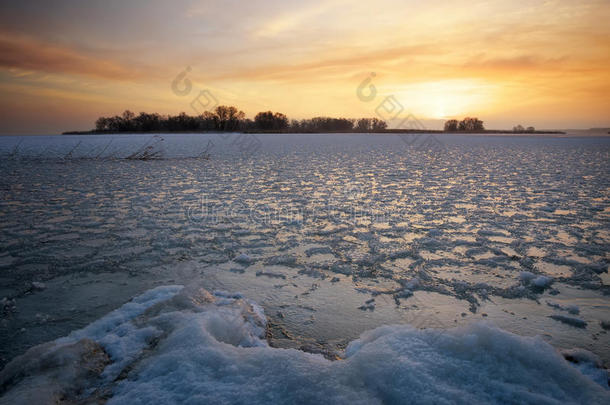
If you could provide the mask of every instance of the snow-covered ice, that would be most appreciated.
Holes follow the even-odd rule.
[[[452,329],[419,329],[406,325],[383,326],[366,332],[349,344],[338,360],[330,361],[322,356],[293,349],[271,348],[265,340],[267,322],[261,307],[239,295],[220,292],[211,294],[201,288],[156,287],[83,329],[57,341],[33,348],[9,364],[0,374],[0,384],[5,390],[1,403],[46,403],[54,400],[81,401],[108,398],[108,404],[239,403],[247,399],[247,403],[362,403],[573,403],[604,404],[610,402],[610,390],[602,385],[606,370],[600,369],[599,358],[586,351],[578,350],[561,353],[540,338],[520,337],[483,322]]]

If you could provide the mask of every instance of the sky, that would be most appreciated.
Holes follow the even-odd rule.
[[[417,121],[427,128],[440,128],[446,119],[476,116],[483,120],[487,128],[510,128],[518,124],[548,129],[610,127],[610,0],[491,1],[339,0],[204,1],[196,0],[82,0],[0,1],[0,134],[32,134],[91,129],[97,117],[120,114],[124,110],[194,115],[216,104],[235,105],[252,118],[258,111],[280,111],[297,120],[316,116],[381,117],[395,126]]]

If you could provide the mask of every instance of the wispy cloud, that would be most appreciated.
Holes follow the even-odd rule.
[[[0,66],[7,68],[18,68],[24,70],[69,74],[85,75],[114,80],[134,80],[141,77],[142,73],[137,67],[122,65],[114,61],[107,60],[72,49],[21,36],[14,36],[0,35]]]

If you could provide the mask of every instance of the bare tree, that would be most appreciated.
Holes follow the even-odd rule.
[[[452,119],[447,121],[446,121],[444,125],[444,131],[449,132],[453,132],[458,130],[458,121],[454,119]]]

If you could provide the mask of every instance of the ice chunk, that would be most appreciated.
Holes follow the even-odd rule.
[[[15,299],[10,299],[6,297],[3,297],[0,301],[0,315],[8,315],[8,314],[16,311],[16,303]]]
[[[287,277],[283,274],[279,273],[260,271],[257,271],[256,274],[257,277],[261,276],[265,276],[271,278],[287,279],[285,278]]]
[[[305,250],[305,254],[309,257],[320,254],[333,254],[332,250],[328,247],[315,247]]]
[[[524,284],[529,284],[531,280],[532,280],[537,277],[536,276],[534,273],[528,271],[524,271],[520,273],[519,278]]]
[[[583,320],[578,318],[561,315],[552,315],[548,317],[551,318],[560,322],[579,328],[586,328],[587,324],[587,322]]]
[[[523,284],[542,289],[549,287],[553,283],[553,279],[549,277],[541,275],[539,276],[531,272],[527,271],[520,272],[519,278]]]
[[[270,265],[278,265],[291,266],[295,266],[297,261],[296,257],[289,255],[282,255],[278,256],[275,256],[268,258],[265,260],[265,264]]]
[[[233,259],[235,262],[243,264],[249,264],[253,262],[253,259],[249,256],[245,254],[242,253]]]
[[[37,282],[35,281],[31,283],[31,290],[33,290],[40,291],[45,289],[46,288],[46,284],[42,282]]]
[[[396,299],[397,298],[408,298],[412,296],[413,294],[412,290],[406,288],[395,294]]]
[[[408,281],[409,282],[401,283],[403,286],[403,287],[412,291],[417,289],[420,285],[420,281],[418,278],[414,278]]]
[[[434,238],[434,237],[438,237],[442,235],[442,230],[438,229],[430,229],[428,232],[428,236]]]
[[[375,299],[373,298],[366,301],[365,304],[357,308],[363,311],[368,311],[366,310],[374,311],[375,309]]]
[[[539,288],[546,288],[550,286],[552,284],[553,280],[552,278],[545,276],[539,276],[535,278],[531,281],[532,285]]]

